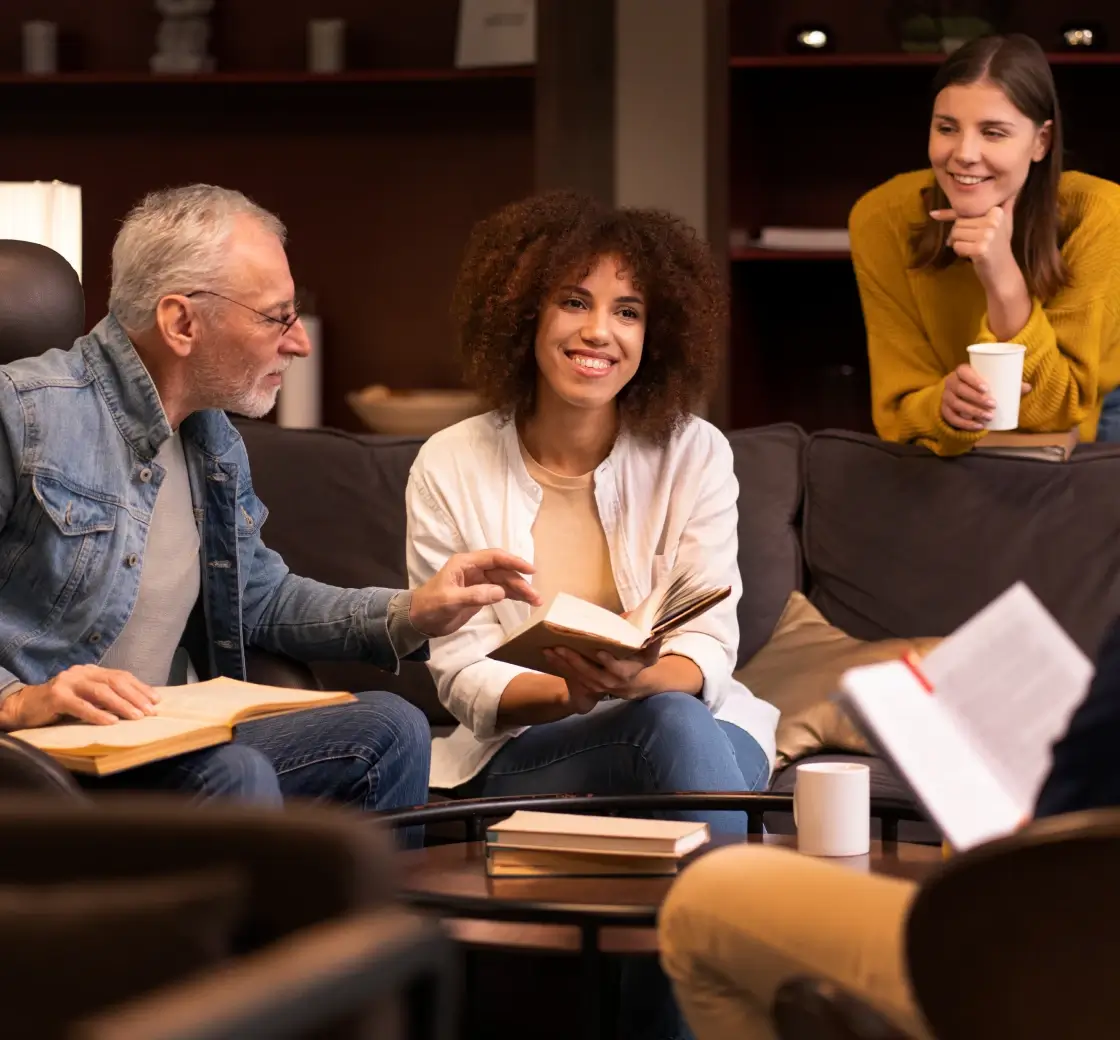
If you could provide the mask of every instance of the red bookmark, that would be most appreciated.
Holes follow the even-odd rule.
[[[934,690],[934,686],[925,675],[920,666],[918,656],[913,652],[906,652],[901,659],[903,664],[908,668],[925,691],[929,694],[933,694]]]

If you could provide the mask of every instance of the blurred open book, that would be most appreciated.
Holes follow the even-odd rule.
[[[545,648],[565,647],[590,657],[603,650],[621,660],[638,654],[728,597],[731,587],[711,587],[704,584],[685,565],[675,568],[626,618],[567,593],[558,593],[531,614],[529,619],[487,656],[494,659],[542,672],[554,673],[553,667],[542,654]]]
[[[104,725],[76,722],[15,731],[11,735],[44,751],[73,772],[106,775],[146,763],[231,741],[236,724],[315,707],[345,703],[356,700],[353,694],[273,687],[224,678],[218,678],[204,682],[156,689],[160,699],[153,716]]]
[[[961,850],[1010,832],[1030,817],[1051,763],[1051,747],[1065,731],[1093,676],[1093,665],[1025,584],[1019,581],[945,639],[920,662],[894,661],[853,668],[843,675],[838,699],[880,754],[894,766],[953,847]]]

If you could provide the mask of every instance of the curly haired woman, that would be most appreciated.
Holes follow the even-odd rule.
[[[737,486],[729,443],[715,427],[691,414],[713,374],[726,297],[707,247],[686,224],[664,212],[639,209],[609,210],[575,193],[558,191],[509,205],[473,229],[453,300],[460,345],[470,380],[493,410],[435,434],[418,453],[407,487],[409,581],[423,583],[454,553],[495,543],[534,562],[533,586],[544,598],[563,590],[618,613],[631,610],[677,565],[686,564],[709,586],[731,585],[733,596],[676,632],[643,661],[593,660],[563,649],[549,651],[556,675],[526,670],[485,656],[526,619],[530,607],[508,600],[495,601],[453,636],[432,640],[430,665],[442,702],[461,724],[451,736],[434,740],[431,786],[471,796],[553,793],[633,794],[678,791],[750,791],[768,786],[778,712],[732,679],[738,639]],[[706,820],[723,830],[745,827],[741,814],[679,813],[680,817]]]

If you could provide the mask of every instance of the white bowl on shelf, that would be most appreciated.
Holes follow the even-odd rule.
[[[477,394],[468,390],[404,390],[394,391],[385,386],[375,385],[347,394],[346,399],[351,408],[374,433],[401,436],[428,436],[446,427],[484,411],[484,406]]]

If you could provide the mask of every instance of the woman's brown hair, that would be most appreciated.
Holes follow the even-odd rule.
[[[1069,282],[1069,272],[1059,251],[1064,237],[1059,199],[1063,144],[1062,123],[1055,83],[1045,55],[1038,43],[1024,34],[982,37],[960,47],[941,65],[931,87],[934,100],[947,86],[972,84],[986,79],[1001,89],[1014,106],[1038,127],[1050,120],[1050,145],[1044,158],[1033,163],[1015,206],[1012,249],[1031,293],[1046,301]],[[947,243],[951,224],[928,219],[915,227],[911,242],[914,268],[945,268],[957,258]],[[937,182],[925,194],[927,209],[949,209],[949,200]]]
[[[667,440],[684,422],[710,388],[726,320],[726,291],[707,244],[682,220],[663,210],[634,208],[610,209],[579,193],[557,190],[512,203],[478,223],[471,233],[454,290],[452,311],[467,379],[488,404],[508,419],[533,414],[537,387],[535,343],[539,314],[559,285],[567,280],[582,281],[600,257],[617,256],[645,299],[647,316],[642,354],[637,372],[616,398],[620,416],[629,431],[660,444]]]

